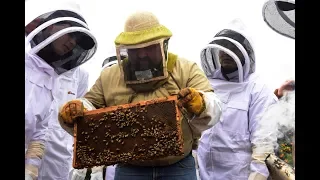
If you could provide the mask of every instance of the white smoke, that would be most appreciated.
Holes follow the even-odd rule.
[[[287,91],[281,99],[276,103],[270,106],[266,111],[262,118],[259,122],[257,130],[253,135],[255,137],[252,142],[256,146],[255,152],[261,154],[267,153],[274,152],[278,147],[277,139],[284,138],[286,142],[290,142],[290,143],[294,141],[292,136],[287,136],[289,133],[294,135],[295,127],[295,91]]]

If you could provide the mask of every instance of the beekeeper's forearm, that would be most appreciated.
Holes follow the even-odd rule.
[[[250,137],[252,145],[252,160],[250,166],[251,173],[254,174],[258,173],[259,175],[256,176],[262,175],[267,178],[269,176],[269,172],[265,163],[266,158],[270,153],[274,153],[274,143],[273,141],[277,139],[272,137],[274,134],[271,129],[268,131],[267,127],[261,127],[259,123],[262,119],[257,116],[251,116],[252,118],[248,121],[252,121],[249,123],[251,131],[250,133],[251,133]],[[265,128],[264,131],[258,128]],[[269,137],[266,137],[265,133],[269,135]]]
[[[195,137],[200,137],[202,132],[212,127],[220,120],[221,112],[221,102],[218,98],[215,93],[211,92],[199,92],[203,94],[202,98],[203,97],[205,104],[205,110],[197,117],[192,118],[189,123]]]
[[[41,165],[41,164],[45,149],[45,142],[41,141],[31,141],[28,146],[27,153],[26,151],[25,158],[25,173],[30,175],[33,179],[37,179],[38,175],[38,170]]]
[[[45,149],[46,135],[48,128],[48,119],[45,115],[44,117],[37,116],[34,117],[38,119],[36,124],[35,131],[32,135],[32,137],[28,145],[27,152],[26,150],[25,157],[25,169],[26,173],[30,175],[33,179],[37,178],[38,174],[38,170],[41,165],[41,164]]]
[[[269,172],[265,163],[265,159],[269,154],[274,152],[273,145],[277,138],[272,137],[274,129],[270,129],[269,127],[272,127],[263,122],[265,118],[261,118],[265,115],[265,113],[269,106],[277,102],[278,100],[272,92],[272,91],[265,87],[262,90],[252,95],[252,99],[249,108],[249,126],[250,138],[252,145],[252,161],[250,167],[251,173],[258,173],[266,177],[269,177]],[[268,134],[271,136],[266,136]]]

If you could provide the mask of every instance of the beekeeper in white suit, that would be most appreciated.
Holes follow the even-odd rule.
[[[25,155],[25,175],[26,179],[62,180],[67,179],[72,160],[72,146],[73,142],[72,137],[63,131],[59,125],[57,118],[58,114],[58,107],[62,104],[68,101],[82,96],[87,90],[88,74],[84,72],[77,67],[89,60],[96,53],[97,44],[95,38],[90,32],[85,21],[78,11],[79,9],[76,4],[66,1],[30,0],[25,3],[26,7],[25,26],[26,39],[25,72],[25,143],[26,154]]]
[[[256,127],[267,107],[277,101],[277,99],[272,90],[268,88],[255,72],[255,55],[253,45],[246,32],[243,23],[238,19],[231,22],[229,26],[217,33],[211,41],[201,52],[201,61],[203,69],[211,84],[223,104],[222,109],[222,115],[219,122],[213,127],[202,134],[197,151],[200,175],[201,180],[266,180],[269,175],[267,167],[264,161],[267,155],[263,154],[257,154],[255,150],[257,145],[252,144],[252,140],[256,137],[252,134],[256,131]],[[267,154],[271,152],[264,152]]]

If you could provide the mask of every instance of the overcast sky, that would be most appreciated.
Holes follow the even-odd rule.
[[[271,30],[265,23],[262,16],[262,7],[265,0],[187,0],[183,1],[169,0],[116,0],[112,1],[100,0],[78,0],[80,4],[81,10],[98,42],[98,49],[96,55],[88,62],[84,66],[90,74],[89,81],[89,87],[92,86],[99,75],[103,60],[109,56],[114,54],[114,40],[117,35],[122,32],[125,21],[128,15],[138,10],[145,10],[153,12],[158,18],[160,22],[172,31],[173,35],[169,43],[169,51],[196,62],[200,65],[200,51],[211,39],[215,34],[223,28],[231,21],[236,18],[241,19],[249,31],[254,44],[256,56],[256,70],[265,80],[269,87],[273,89],[278,87],[282,82],[289,78],[294,78],[295,58],[295,44],[294,40],[282,36]]]

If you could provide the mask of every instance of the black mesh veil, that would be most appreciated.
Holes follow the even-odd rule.
[[[26,26],[25,30],[27,37],[31,45],[31,51],[37,55],[54,69],[57,74],[61,74],[74,68],[86,62],[93,56],[96,51],[96,40],[90,32],[84,19],[76,13],[65,10],[57,10],[40,16]]]

